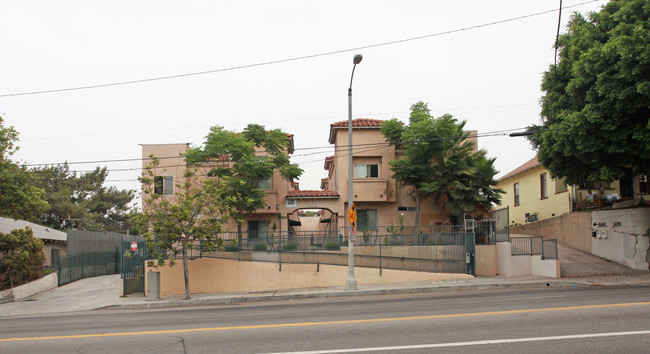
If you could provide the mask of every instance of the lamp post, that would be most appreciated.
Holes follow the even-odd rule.
[[[353,66],[348,94],[348,175],[348,213],[353,204],[353,150],[352,146],[353,142],[352,137],[352,83],[355,69],[357,64],[361,63],[363,56],[360,54],[355,54],[353,61]],[[348,277],[346,281],[345,290],[348,291],[357,289],[357,282],[354,275],[354,243],[352,239],[352,233],[357,232],[351,223],[350,226],[350,234],[348,238]]]

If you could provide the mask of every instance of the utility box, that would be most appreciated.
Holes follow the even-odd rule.
[[[149,300],[161,300],[160,293],[160,272],[148,272],[147,291],[148,289],[147,298]]]

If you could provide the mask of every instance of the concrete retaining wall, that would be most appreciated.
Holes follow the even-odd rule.
[[[498,276],[516,276],[533,275],[554,278],[561,278],[559,260],[542,260],[540,255],[532,256],[525,255],[512,256],[511,245],[509,242],[497,242],[498,264]]]
[[[635,208],[630,209],[599,211],[593,211],[592,216],[591,231],[597,236],[593,238],[591,253],[637,270],[649,270],[650,256],[650,208]]]
[[[13,297],[12,294],[12,290],[10,289],[0,292],[0,303],[19,300],[30,297],[31,296],[58,287],[58,277],[57,273],[52,273],[39,279],[23,285],[15,287],[13,290]]]
[[[511,234],[523,234],[533,236],[542,235],[546,239],[557,239],[559,243],[591,254],[592,250],[591,223],[592,225],[591,213],[587,212],[575,212],[568,214],[523,225],[513,226],[510,230]]]
[[[201,258],[189,261],[189,280],[191,293],[249,292],[256,291],[272,291],[280,289],[330,287],[344,286],[347,276],[347,267],[339,266],[308,264],[282,264],[281,269],[279,264],[264,262],[241,262],[234,260]],[[467,279],[474,277],[464,274],[417,272],[385,269],[380,273],[379,269],[363,268],[355,268],[355,277],[359,285],[368,284],[394,283]],[[180,261],[173,267],[147,268],[145,274],[145,284],[148,284],[148,274],[152,271],[160,271],[160,296],[179,295],[184,294],[183,266]]]

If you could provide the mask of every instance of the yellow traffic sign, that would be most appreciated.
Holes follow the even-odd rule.
[[[356,229],[357,217],[356,208],[354,203],[353,202],[350,208],[349,207],[348,215],[348,219],[350,223],[352,230],[354,230]]]

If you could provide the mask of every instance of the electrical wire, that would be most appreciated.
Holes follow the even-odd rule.
[[[492,26],[538,16],[558,11],[557,9],[552,9],[539,12],[481,24],[424,35],[397,40],[378,43],[357,47],[295,57],[257,63],[195,72],[141,79],[117,82],[84,86],[17,93],[0,94],[0,97],[11,97],[73,91],[93,89],[106,87],[128,85],[149,82],[166,80],[232,71],[270,65],[303,60],[361,50],[393,45],[435,37],[461,32]],[[591,0],[566,7],[569,8],[576,7],[595,2],[601,0]]]
[[[142,157],[140,158],[116,159],[99,160],[79,161],[67,162],[49,163],[27,164],[25,166],[29,167],[46,166],[57,166],[67,164],[67,165],[88,164],[124,162],[129,162],[149,160],[152,158],[148,157]],[[507,129],[483,133],[471,134],[467,138],[473,138],[497,136],[505,136],[507,132],[523,130],[527,128],[514,128],[512,129]],[[294,151],[321,149],[329,150],[327,151],[301,155],[290,155],[293,157],[297,157],[325,153],[332,153],[328,151],[336,147],[328,144],[328,146],[313,147],[299,148],[295,148]],[[402,144],[409,143],[427,142],[455,139],[460,137],[450,137],[448,138],[443,138],[424,140],[420,140],[409,142],[401,142]],[[353,144],[352,147],[375,146],[387,146],[390,144],[386,142],[377,143]],[[175,155],[173,156],[169,156],[155,157],[160,160],[178,158],[185,158],[181,155]],[[268,151],[255,151],[256,156],[264,156]],[[193,156],[200,157],[204,156],[209,157],[213,157],[213,155],[207,154],[199,154]],[[341,148],[348,148],[347,144],[337,146]]]

